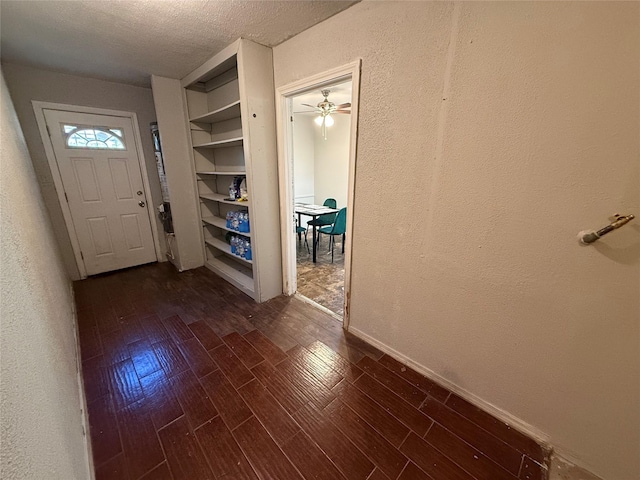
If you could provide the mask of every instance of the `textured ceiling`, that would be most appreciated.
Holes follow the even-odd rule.
[[[0,3],[2,60],[26,64],[49,69],[134,84],[148,86],[150,73],[179,79],[236,39],[242,37],[270,46],[274,46],[352,5],[355,1],[270,1],[223,0],[215,1],[189,0],[174,1],[148,0],[100,1],[96,0],[68,1],[2,1]]]

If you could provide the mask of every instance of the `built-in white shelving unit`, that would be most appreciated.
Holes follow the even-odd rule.
[[[237,100],[214,111],[190,119],[190,122],[195,123],[201,123],[210,124],[227,120],[234,118],[238,118],[241,116],[240,101]]]
[[[241,38],[181,80],[187,111],[193,165],[202,231],[202,243],[206,266],[260,303],[282,293],[282,275],[280,243],[279,209],[273,75],[271,49]],[[227,226],[226,215],[231,210],[249,214],[250,232],[238,232]],[[231,253],[229,233],[251,242],[252,259],[242,258]],[[248,191],[248,201],[229,201],[229,187],[236,177],[243,177]]]
[[[205,148],[210,149],[223,148],[227,148],[239,146],[243,146],[243,138],[228,138],[201,144],[194,144],[193,147],[196,148]]]
[[[222,238],[218,237],[213,237],[209,238],[205,238],[205,244],[225,253],[231,254],[231,248],[229,244],[225,242]],[[236,256],[234,256],[233,259],[250,265],[254,263],[250,260]]]
[[[198,172],[195,172],[199,175],[220,175],[239,176],[246,175],[246,171],[227,171],[229,172],[223,171],[220,172],[216,171],[202,171]]]
[[[231,228],[227,228],[225,220],[216,216],[206,217],[203,216],[202,219],[203,223],[207,224],[212,225],[222,230],[228,231],[234,233],[238,233],[243,236],[248,238],[252,237],[250,232],[237,232]]]

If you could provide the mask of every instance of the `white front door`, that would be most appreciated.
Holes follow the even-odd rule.
[[[55,156],[87,274],[91,275],[157,261],[148,209],[148,203],[143,184],[131,118],[44,109],[44,114]]]

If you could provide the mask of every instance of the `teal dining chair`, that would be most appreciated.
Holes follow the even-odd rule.
[[[332,258],[332,264],[334,260],[334,254],[335,236],[342,235],[342,253],[344,254],[345,239],[346,227],[346,216],[347,212],[345,207],[340,210],[337,214],[334,223],[330,226],[326,226],[319,228],[318,232],[324,234],[330,235],[330,242]]]
[[[300,239],[301,234],[305,233],[304,234],[304,242],[307,248],[308,252],[309,253],[310,253],[310,249],[308,244],[307,235],[307,231],[308,230],[303,227],[298,225],[298,222],[296,218],[295,221],[295,232],[298,236]]]
[[[329,226],[333,224],[336,217],[335,213],[330,214],[320,215],[315,219],[307,222],[307,231],[309,227],[320,227]],[[324,201],[323,206],[335,209],[337,206],[337,201],[333,198],[328,198]],[[316,243],[319,245],[319,235]]]

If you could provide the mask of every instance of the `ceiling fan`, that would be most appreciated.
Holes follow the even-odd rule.
[[[316,124],[322,127],[323,138],[326,140],[326,127],[331,127],[334,123],[334,119],[330,116],[335,113],[346,114],[351,114],[351,103],[345,103],[337,105],[329,101],[328,97],[330,93],[330,89],[325,89],[320,91],[324,98],[324,99],[315,106],[308,104],[302,104],[302,105],[313,108],[318,115],[318,117],[314,120]]]

